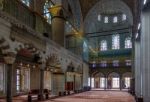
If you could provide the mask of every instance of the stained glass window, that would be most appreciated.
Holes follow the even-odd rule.
[[[21,0],[25,5],[30,6],[30,0]]]
[[[118,21],[118,19],[116,15],[113,19],[113,23],[117,23]]]
[[[101,61],[101,67],[107,67],[107,61]]]
[[[125,88],[130,88],[130,82],[131,78],[129,77],[125,77]]]
[[[108,23],[108,18],[107,15],[104,19],[104,23]]]
[[[124,22],[127,18],[125,14],[122,15],[122,19]]]
[[[92,85],[91,84],[91,78],[89,76],[88,81],[88,86]]]
[[[112,49],[120,49],[120,37],[118,33],[117,35],[113,35],[112,38]]]
[[[126,66],[131,66],[131,60],[126,60],[125,63],[126,61]]]
[[[28,91],[30,88],[30,71],[28,67],[20,67],[20,68],[16,70],[16,79],[17,83],[16,81],[16,86],[17,92],[24,91]]]
[[[102,40],[100,44],[100,47],[101,51],[106,51],[107,49],[107,41],[106,40]]]
[[[95,62],[94,64],[93,62],[92,67],[95,68],[96,66]]]
[[[119,82],[121,81],[119,81],[120,79],[116,77],[117,78],[113,77],[115,78],[112,78],[112,88],[119,88],[120,84]]]
[[[131,37],[127,37],[125,40],[125,48],[132,48],[132,44]]]
[[[99,13],[98,17],[98,21],[101,21],[101,15]]]
[[[113,62],[113,66],[116,67],[120,66],[119,65],[119,61],[118,60],[114,60]]]
[[[105,88],[105,83],[106,79],[103,77],[101,77],[100,80],[100,88]]]
[[[97,62],[93,61],[92,66],[94,69],[96,67],[96,63]]]
[[[44,17],[46,18],[47,22],[51,24],[51,17],[52,19],[50,12],[49,13],[49,8],[53,6],[53,5],[50,0],[46,0],[44,7]]]
[[[16,81],[17,81],[16,84],[17,91],[20,91],[20,85],[21,77],[20,79],[21,74],[20,76],[20,70],[18,68],[17,70],[16,74],[17,72]]]

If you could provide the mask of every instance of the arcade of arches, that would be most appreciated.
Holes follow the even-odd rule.
[[[113,72],[108,74],[109,75],[104,75],[103,73],[99,72],[99,73],[94,74],[96,75],[92,75],[92,77],[88,79],[90,81],[88,81],[89,83],[87,84],[93,88],[98,88],[102,90],[106,90],[117,89],[121,90],[125,89],[129,89],[131,86],[130,87],[131,83],[132,76],[131,72],[124,73],[121,75],[117,73]]]
[[[0,0],[0,102],[22,102],[43,101],[47,102],[64,100],[64,102],[68,102],[68,100],[81,101],[80,98],[85,100],[85,102],[96,102],[94,101],[103,102],[128,102],[150,102],[150,66],[149,62],[150,54],[150,29],[149,31],[150,23],[150,0]],[[121,100],[125,98],[127,100]]]

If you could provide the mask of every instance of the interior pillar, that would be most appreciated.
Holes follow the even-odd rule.
[[[54,89],[53,82],[54,84],[53,78],[54,80],[53,76],[54,77],[53,71],[51,71],[51,92],[52,96],[54,93]]]
[[[135,91],[136,97],[140,97],[142,94],[141,88],[142,90],[141,85],[142,87],[142,81],[141,83],[142,79],[142,75],[141,77],[142,74],[141,71],[142,73],[141,69],[142,65],[141,67],[141,53],[140,55],[141,51],[139,50],[141,50],[140,46],[141,46],[139,41],[136,41],[135,44],[135,77],[134,75],[135,79]]]
[[[52,40],[59,44],[60,45],[64,47],[65,47],[65,35],[64,34],[65,30],[64,26],[65,28],[65,20],[63,14],[62,6],[55,6],[51,8],[50,7],[50,12],[51,12],[53,16],[52,19]]]
[[[105,76],[105,83],[104,90],[108,89],[107,88],[107,76]]]
[[[76,91],[76,86],[75,88],[76,80],[75,82],[76,78],[76,76],[77,75],[73,74],[73,90]]]
[[[150,77],[149,78],[150,74],[150,63],[149,65],[150,59],[150,29],[149,31],[150,23],[150,10],[148,9],[144,11],[143,10],[141,18],[142,24],[141,37],[139,38],[141,38],[140,42],[141,40],[141,44],[140,48],[141,52],[140,51],[141,55],[141,67],[140,71],[141,75],[140,78],[141,76],[141,97],[143,97],[144,101],[145,102],[150,102]]]
[[[89,76],[90,80],[90,89],[92,89],[92,81],[91,83],[92,79],[92,76],[90,72],[90,78]]]
[[[8,55],[4,56],[4,60],[6,64],[6,69],[7,75],[6,73],[7,78],[6,85],[6,102],[12,102],[12,74],[13,76],[12,72],[13,74],[12,68],[13,70],[13,64],[15,61],[15,54],[11,53],[9,54],[11,55]]]
[[[83,75],[82,73],[80,77],[81,77],[80,89],[83,89],[82,84],[83,86]]]
[[[123,85],[122,80],[122,75],[120,75],[119,85],[121,85],[119,87],[121,91],[122,89],[122,83]]]
[[[44,97],[43,97],[44,83],[44,75],[45,63],[39,63],[40,67],[40,86],[39,91],[38,100],[43,100]]]

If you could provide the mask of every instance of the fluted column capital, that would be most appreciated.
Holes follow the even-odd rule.
[[[57,5],[55,6],[54,6],[50,8],[49,9],[49,13],[50,11],[53,16],[58,16],[62,17],[63,16],[63,12],[62,8],[63,10],[62,5]]]
[[[4,55],[4,60],[6,64],[13,64],[14,63],[16,58],[16,54],[12,53],[14,52],[10,52]]]

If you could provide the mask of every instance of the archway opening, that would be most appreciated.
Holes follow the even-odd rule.
[[[45,79],[44,77],[44,86],[45,88],[49,88],[50,89],[52,93],[51,94],[55,95],[59,95],[59,92],[61,92],[65,90],[65,76],[64,72],[63,72],[61,67],[62,67],[60,63],[60,61],[57,54],[51,54],[48,58],[46,62],[47,70],[45,70],[44,75]]]
[[[104,74],[100,72],[96,72],[92,74],[92,77],[89,77],[88,80],[88,86],[89,86],[93,89],[105,89],[107,85],[106,82],[107,79],[106,78]]]
[[[127,72],[123,74],[122,77],[122,88],[125,89],[130,89],[131,85],[132,73],[131,72]]]
[[[120,75],[118,73],[112,72],[114,73],[110,73],[108,76],[108,83],[107,81],[108,85],[108,89],[119,89],[120,87]]]

